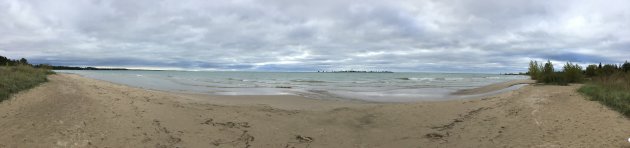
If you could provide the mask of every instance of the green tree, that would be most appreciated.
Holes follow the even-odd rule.
[[[583,81],[582,67],[576,64],[573,64],[569,62],[564,65],[562,74],[563,74],[564,77],[562,78],[568,83],[578,83]]]
[[[548,60],[544,65],[542,68],[541,75],[537,82],[541,82],[544,83],[549,84],[566,85],[567,83],[563,75],[559,74],[556,73],[552,63]]]
[[[552,63],[548,60],[548,62],[544,64],[544,66],[542,70],[542,74],[545,75],[550,75],[554,73],[555,71]]]
[[[630,63],[627,61],[625,61],[623,65],[622,64],[621,69],[625,72],[629,72],[630,70]]]
[[[0,66],[5,66],[9,64],[10,60],[11,59],[6,58],[8,57],[0,56]]]
[[[24,58],[22,58],[19,60],[19,64],[24,65],[29,65],[28,61]]]
[[[544,64],[543,69],[542,67],[540,75],[541,77],[537,80],[540,82],[548,83],[553,82],[554,68],[552,63],[548,60],[548,62]]]
[[[593,64],[590,64],[592,65],[588,65],[586,68],[585,73],[586,76],[591,77],[597,76],[598,66]]]
[[[532,61],[534,60],[530,61],[528,73],[529,73],[530,77],[532,80],[536,80],[539,79],[541,71],[542,70],[538,67],[540,67],[537,61]]]
[[[600,75],[603,76],[609,76],[616,72],[618,70],[618,66],[613,64],[605,64],[600,70]]]

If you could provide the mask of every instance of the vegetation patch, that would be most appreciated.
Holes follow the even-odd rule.
[[[0,102],[5,100],[9,98],[11,94],[16,93],[20,91],[32,88],[42,83],[47,81],[47,75],[55,73],[49,69],[43,68],[35,68],[28,63],[26,59],[16,60],[10,60],[4,57],[0,56],[0,65],[4,65],[0,67]]]
[[[530,61],[530,66],[527,73],[532,78],[530,79],[535,80],[539,83],[551,84],[562,85],[567,85],[570,83],[581,83],[584,79],[582,67],[576,64],[568,63],[565,64],[562,71],[556,71],[551,61],[546,62],[548,63],[539,63],[536,61]]]
[[[569,83],[578,83],[587,82],[577,91],[594,101],[598,101],[614,110],[618,111],[624,115],[630,118],[630,63],[626,62],[619,65],[614,64],[596,65],[595,64],[589,65],[583,71],[582,67],[576,64],[568,63],[564,66],[562,71],[555,71],[552,63],[549,61],[543,64],[536,61],[531,61],[528,72],[531,78],[539,83],[549,84],[566,85]]]
[[[618,111],[624,115],[630,118],[630,73],[619,71],[610,75],[604,76],[599,76],[593,77],[591,81],[588,82],[577,91],[587,96],[594,101],[598,101],[614,110]]]

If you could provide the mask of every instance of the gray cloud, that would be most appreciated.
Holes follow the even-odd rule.
[[[517,1],[487,0],[477,1],[455,0],[435,1],[431,0],[411,1],[402,0],[388,1],[365,1],[343,0],[302,1],[282,0],[260,1],[241,0],[237,1],[218,1],[196,0],[186,1],[164,0],[111,1],[93,0],[83,1],[61,0],[0,0],[0,50],[0,54],[14,58],[24,57],[36,63],[47,63],[59,65],[214,70],[312,71],[324,69],[354,69],[412,71],[480,72],[513,72],[524,71],[529,60],[551,60],[558,63],[570,61],[582,64],[602,62],[624,62],[630,53],[630,2],[621,0],[583,1],[556,0],[548,1]]]

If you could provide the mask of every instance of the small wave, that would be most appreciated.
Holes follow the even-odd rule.
[[[433,78],[412,78],[412,80],[419,81],[431,81],[435,79]]]
[[[314,80],[290,80],[293,82],[298,82],[313,83],[326,83],[326,81]]]
[[[251,80],[244,79],[230,78],[226,79],[232,81],[236,81],[247,82]]]
[[[353,81],[350,83],[357,84],[365,84],[372,83],[372,81]],[[381,83],[388,83],[385,81],[378,81]]]
[[[445,78],[445,80],[450,81],[457,81],[464,80],[464,78],[456,77],[452,78]]]
[[[395,78],[397,79],[402,80],[406,80],[421,81],[431,81],[435,79],[436,78],[416,78],[413,77],[409,78]]]

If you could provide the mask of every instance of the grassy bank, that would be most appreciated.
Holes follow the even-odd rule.
[[[630,117],[630,63],[626,61],[625,63],[618,65],[614,64],[596,65],[595,64],[589,65],[584,70],[580,65],[569,63],[565,64],[562,71],[556,71],[550,61],[546,63],[540,63],[536,61],[530,61],[528,73],[532,80],[537,80],[538,83],[562,85],[566,85],[570,83],[583,83],[586,79],[586,84],[581,87],[578,91],[594,101],[598,101],[611,108],[618,111],[628,117]]]
[[[3,101],[9,98],[11,94],[34,87],[42,83],[47,81],[47,75],[53,73],[51,70],[39,68],[34,68],[30,66],[0,66],[0,101]]]
[[[589,97],[591,100],[598,101],[607,106],[613,109],[618,111],[628,117],[630,117],[630,73],[618,72],[614,74],[609,76],[604,76],[594,77],[582,87],[577,91]]]

